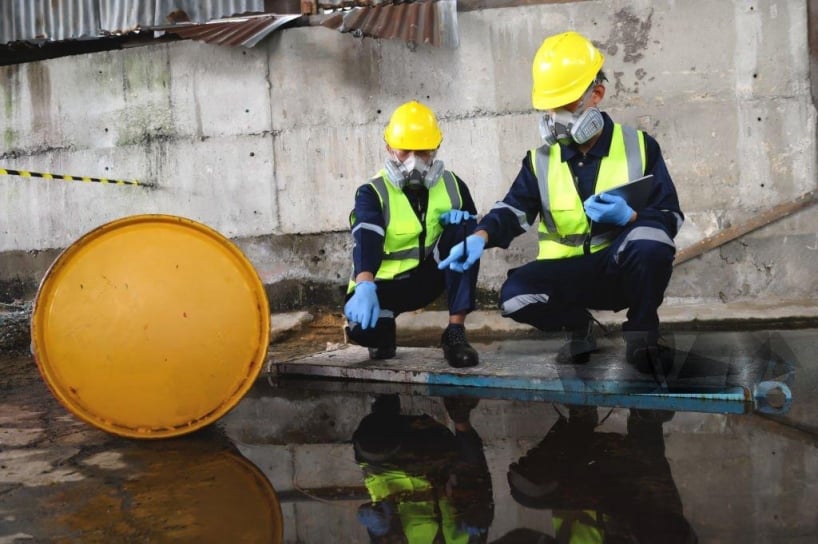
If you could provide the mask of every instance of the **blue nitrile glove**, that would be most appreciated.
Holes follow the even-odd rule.
[[[587,215],[591,220],[597,223],[608,223],[623,226],[629,223],[634,211],[621,196],[610,194],[600,194],[590,196],[584,203],[584,208]]]
[[[353,296],[349,299],[345,305],[344,310],[345,315],[349,321],[359,323],[363,330],[370,327],[375,328],[380,311],[379,302],[376,293],[376,284],[372,281],[362,281],[356,284]]]
[[[383,502],[381,503],[367,504],[360,506],[357,515],[358,521],[376,536],[383,536],[388,533],[391,525],[391,519],[393,515],[393,509],[389,502]]]
[[[464,272],[469,268],[480,258],[486,243],[482,237],[473,233],[465,239],[465,243],[458,243],[452,249],[448,257],[438,264],[438,268],[442,270],[448,267],[452,270],[458,272]],[[464,256],[464,244],[465,246],[465,260],[463,260]]]
[[[439,219],[440,223],[444,225],[450,225],[459,224],[463,221],[467,220],[471,218],[475,218],[477,217],[470,214],[470,213],[464,210],[452,209],[442,213]]]

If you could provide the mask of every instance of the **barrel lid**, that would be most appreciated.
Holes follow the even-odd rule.
[[[265,290],[253,266],[236,246],[212,228],[183,217],[151,214],[126,217],[101,226],[81,237],[59,255],[43,278],[35,300],[32,317],[32,351],[42,376],[57,399],[79,418],[106,431],[133,438],[157,438],[187,434],[216,420],[233,408],[252,385],[266,357],[270,333],[270,317]]]

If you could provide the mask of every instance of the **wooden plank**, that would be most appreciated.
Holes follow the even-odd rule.
[[[797,198],[793,201],[780,204],[757,214],[749,220],[721,231],[714,235],[707,237],[692,245],[678,252],[674,261],[675,266],[697,257],[713,249],[762,227],[766,226],[812,205],[818,200],[818,191],[813,190]]]
[[[734,363],[744,367],[762,366],[741,356],[731,363],[679,351],[672,369],[662,384],[652,376],[640,373],[624,362],[624,347],[617,345],[604,346],[586,365],[559,365],[554,362],[550,341],[512,341],[500,349],[481,349],[481,364],[475,367],[457,369],[448,367],[438,348],[399,347],[397,357],[389,360],[370,360],[366,348],[351,345],[289,361],[272,363],[268,373],[279,378],[300,377],[342,380],[346,382],[379,382],[431,388],[437,391],[458,390],[494,397],[581,403],[603,403],[656,408],[667,405],[671,397],[673,407],[697,411],[743,411],[752,404],[751,391],[759,369],[743,373],[734,371]]]

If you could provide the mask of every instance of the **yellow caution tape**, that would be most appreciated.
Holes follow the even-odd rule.
[[[8,175],[19,176],[25,178],[37,177],[45,179],[56,180],[71,181],[94,182],[106,184],[139,186],[144,187],[156,187],[153,184],[140,182],[135,180],[120,180],[104,178],[99,178],[84,176],[75,176],[64,174],[57,174],[38,172],[23,170],[17,170],[4,168],[0,168],[0,175]]]

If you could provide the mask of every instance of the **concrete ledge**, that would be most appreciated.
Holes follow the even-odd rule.
[[[766,328],[815,326],[818,322],[818,301],[801,301],[767,300],[726,303],[688,303],[666,304],[659,308],[660,319],[664,327],[717,328],[721,326],[732,328],[765,326]],[[532,331],[531,327],[501,316],[499,311],[480,310],[470,314],[467,320],[467,329],[470,331],[526,333]],[[441,330],[448,322],[448,313],[444,311],[418,311],[400,315],[397,320],[399,331],[419,331],[427,329]],[[618,329],[626,318],[625,311],[617,312],[605,312],[601,311],[592,313],[606,328]]]

